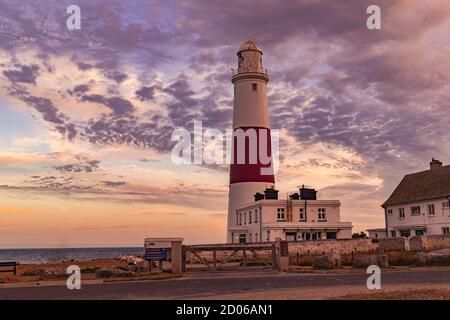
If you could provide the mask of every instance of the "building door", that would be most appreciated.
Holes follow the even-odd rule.
[[[424,230],[420,229],[419,230],[415,230],[415,235],[418,236],[423,236],[424,234]]]
[[[246,243],[246,234],[240,234],[239,237],[239,243]]]

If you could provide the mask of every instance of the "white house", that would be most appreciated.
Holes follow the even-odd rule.
[[[443,166],[441,161],[433,159],[430,163],[430,169],[425,171],[406,175],[388,199],[382,206],[385,210],[386,228],[388,233],[388,237],[398,237],[402,236],[407,237],[417,235],[446,235],[450,234],[450,212],[449,208],[450,200],[450,165]]]
[[[302,187],[299,193],[294,193],[286,199],[278,199],[278,191],[272,187],[267,189],[262,193],[256,193],[254,202],[245,205],[237,209],[228,229],[233,243],[274,241],[277,237],[283,240],[294,241],[328,239],[339,239],[352,238],[352,222],[340,222],[340,200],[316,200],[316,190]]]
[[[373,229],[367,229],[368,235],[369,238],[373,238],[380,239],[387,238],[386,229],[384,228],[375,228]]]

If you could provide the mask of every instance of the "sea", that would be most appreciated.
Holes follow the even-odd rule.
[[[40,249],[42,248],[30,249],[0,249],[0,262],[15,261],[21,264],[29,264],[56,263],[66,261],[85,261],[97,259],[110,259],[118,257],[120,255],[141,255],[145,252],[143,247],[110,247],[106,248],[48,248]]]

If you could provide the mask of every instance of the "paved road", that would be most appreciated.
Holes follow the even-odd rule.
[[[365,288],[368,275],[364,273],[322,274],[312,274],[257,272],[249,273],[213,273],[191,274],[179,279],[141,282],[126,282],[82,285],[82,290],[69,290],[64,286],[40,286],[13,288],[0,288],[0,300],[13,299],[129,299],[186,299],[198,297],[211,297],[215,295],[239,293],[285,289],[304,288],[319,288],[339,286],[359,286]],[[450,269],[438,269],[436,270],[410,271],[382,271],[382,284],[387,285],[398,285],[431,284],[450,285]]]

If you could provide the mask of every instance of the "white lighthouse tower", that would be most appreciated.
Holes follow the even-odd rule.
[[[241,129],[246,135],[245,141],[246,163],[239,163],[236,159],[237,149],[236,136],[233,141],[234,161],[230,167],[230,181],[228,215],[227,242],[239,242],[240,233],[237,213],[237,209],[246,204],[253,202],[255,193],[263,191],[267,188],[273,186],[275,182],[273,171],[262,173],[261,168],[273,167],[271,159],[269,166],[258,159],[256,163],[249,161],[250,141],[251,132],[257,132],[258,147],[256,151],[260,152],[260,139],[267,139],[268,154],[271,158],[270,127],[267,93],[267,85],[269,78],[262,64],[262,51],[259,45],[254,41],[249,40],[242,44],[237,54],[238,58],[238,69],[233,71],[232,81],[234,89],[233,131]]]

